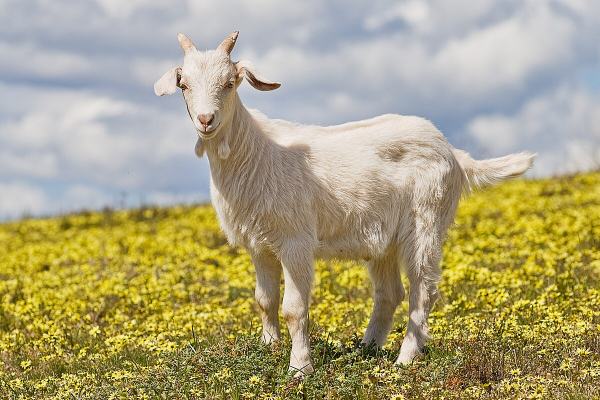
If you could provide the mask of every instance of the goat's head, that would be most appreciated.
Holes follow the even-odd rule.
[[[190,39],[182,33],[178,34],[179,43],[184,52],[184,61],[182,66],[175,67],[166,72],[154,85],[155,94],[159,96],[176,93],[177,87],[181,89],[191,118],[201,138],[207,140],[217,136],[220,126],[231,120],[236,101],[236,90],[244,78],[256,89],[264,91],[277,89],[281,84],[260,78],[252,69],[249,63],[244,61],[232,62],[230,56],[238,36],[238,32],[232,32],[215,50],[203,51],[198,51]]]

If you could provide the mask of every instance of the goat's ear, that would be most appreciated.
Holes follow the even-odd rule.
[[[170,95],[176,92],[179,82],[181,71],[181,67],[174,67],[168,71],[160,78],[155,82],[154,87],[154,91],[157,96]]]
[[[255,89],[263,91],[270,91],[278,88],[282,85],[277,82],[272,82],[261,77],[256,73],[251,63],[247,61],[239,61],[235,63],[237,71],[238,79],[245,78]]]

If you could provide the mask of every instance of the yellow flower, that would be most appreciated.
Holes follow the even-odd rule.
[[[21,361],[20,364],[21,368],[23,368],[25,370],[29,369],[32,363],[30,360],[23,360],[25,361]]]
[[[315,374],[328,378],[333,399],[335,388],[363,383],[364,397],[403,398],[414,392],[433,398],[489,397],[488,390],[496,391],[496,397],[543,397],[559,384],[565,393],[577,393],[577,388],[600,378],[600,360],[591,347],[600,330],[600,291],[596,282],[600,272],[600,172],[561,179],[510,182],[472,195],[462,201],[444,247],[439,301],[434,306],[430,321],[432,355],[412,367],[420,379],[406,379],[406,371],[364,358],[347,363],[363,363],[373,368],[346,368],[347,350],[366,329],[373,304],[368,272],[362,263],[332,260],[315,262],[315,282],[310,312],[311,336],[343,355]],[[0,368],[0,392],[12,389],[33,398],[72,398],[85,390],[113,385],[113,398],[124,398],[130,393],[153,397],[135,385],[149,377],[169,377],[170,360],[190,351],[197,357],[207,348],[235,345],[239,338],[255,337],[260,325],[260,315],[254,299],[255,271],[248,253],[227,245],[212,208],[206,206],[180,207],[89,213],[44,219],[31,219],[0,224],[0,349],[6,368]],[[210,374],[205,387],[194,387],[190,397],[242,397],[277,398],[305,390],[304,383],[289,388],[270,375],[254,371],[246,382],[237,382],[237,365],[228,359],[216,370],[192,366],[193,374]],[[436,377],[446,375],[436,370],[429,381],[420,377],[429,368],[482,361],[505,349],[524,349],[530,362],[548,367],[548,376],[534,377],[523,373],[508,352],[502,381],[479,384],[466,378],[442,383]],[[397,312],[385,351],[398,351],[409,318],[406,300]],[[262,388],[276,387],[275,393],[262,393]],[[306,382],[306,391],[313,389],[310,378]],[[410,284],[403,277],[408,297]],[[83,364],[90,370],[74,370]],[[216,345],[207,338],[218,338]],[[442,349],[442,360],[435,352]]]
[[[256,375],[252,375],[249,379],[248,381],[251,386],[254,386],[260,384],[261,380],[261,378],[260,377]]]

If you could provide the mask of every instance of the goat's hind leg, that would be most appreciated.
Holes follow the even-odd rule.
[[[409,301],[409,317],[406,334],[396,364],[408,364],[423,354],[423,349],[429,337],[428,326],[428,319],[429,313],[438,295],[437,288],[441,273],[439,266],[441,251],[444,221],[439,221],[433,210],[421,209],[417,215],[415,227],[413,233],[414,237],[405,245],[403,253],[405,258],[406,270],[410,282]]]
[[[395,255],[389,255],[382,258],[373,260],[369,262],[369,273],[372,281],[373,287],[374,306],[366,332],[362,341],[363,344],[368,345],[375,344],[378,348],[384,345],[392,325],[394,313],[397,307],[404,298],[405,292],[401,280],[398,260]]]

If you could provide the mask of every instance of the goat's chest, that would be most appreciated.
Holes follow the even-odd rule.
[[[249,248],[257,248],[267,245],[272,238],[269,238],[267,232],[272,231],[267,227],[272,224],[269,222],[270,216],[253,206],[242,200],[239,201],[228,199],[217,189],[213,185],[211,188],[211,199],[217,215],[220,225],[226,236],[228,241],[232,245],[239,245]]]
[[[238,192],[232,195],[211,182],[211,198],[222,228],[229,242],[233,245],[241,245],[250,249],[258,249],[262,248],[277,249],[285,240],[302,235],[312,238],[316,236],[314,215],[307,197],[291,196],[283,192],[278,195],[271,193],[263,187],[257,186],[252,197],[247,190],[244,196]]]

